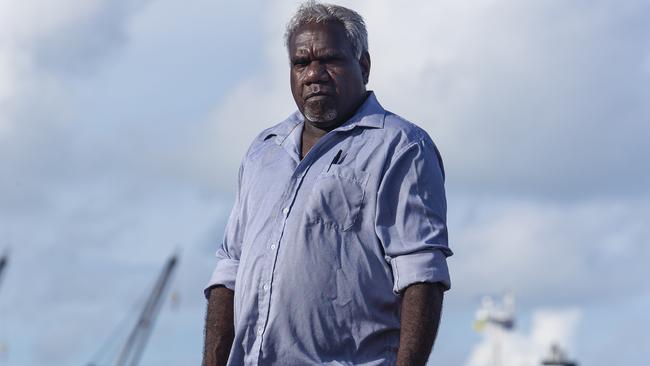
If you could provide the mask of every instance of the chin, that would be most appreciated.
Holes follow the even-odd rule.
[[[303,115],[309,121],[313,123],[328,123],[334,121],[338,117],[338,113],[335,109],[331,109],[323,111],[321,110],[315,111],[310,108],[305,108]]]

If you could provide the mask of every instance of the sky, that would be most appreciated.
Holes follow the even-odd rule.
[[[199,365],[205,300],[201,294],[214,266],[214,256],[232,202],[237,166],[250,141],[259,131],[283,120],[295,109],[289,89],[287,58],[282,39],[284,26],[299,2],[284,0],[230,2],[202,0],[0,0],[0,253],[7,251],[11,259],[0,288],[0,365],[82,365],[109,355],[125,341],[126,335],[166,259],[176,251],[182,257],[171,288],[180,301],[164,305],[141,365]],[[443,155],[447,176],[452,288],[446,296],[442,323],[430,365],[489,366],[494,335],[474,333],[471,326],[482,295],[512,290],[517,296],[518,329],[500,340],[510,356],[503,366],[533,366],[552,341],[563,342],[570,356],[585,365],[642,365],[650,356],[650,316],[650,286],[646,280],[650,258],[650,169],[646,168],[650,150],[650,29],[647,25],[649,1],[559,0],[521,2],[516,0],[420,1],[357,0],[339,2],[360,12],[367,21],[372,66],[369,85],[384,107],[420,125],[430,134]]]

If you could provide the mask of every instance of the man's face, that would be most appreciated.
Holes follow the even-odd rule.
[[[291,64],[290,78],[292,94],[298,108],[308,121],[323,129],[331,129],[348,119],[356,110],[365,97],[366,90],[364,80],[368,77],[370,62],[368,54],[364,53],[360,60],[356,59],[351,43],[347,39],[344,28],[340,23],[334,22],[327,23],[307,23],[297,29],[289,41],[289,53]]]

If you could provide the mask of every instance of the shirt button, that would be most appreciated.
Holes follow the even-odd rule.
[[[276,249],[276,245],[274,244],[273,243],[270,247],[271,250],[275,250]]]
[[[285,215],[289,213],[289,208],[287,207],[285,207],[282,211]]]
[[[263,287],[263,288],[264,291],[268,291],[269,287],[268,283],[267,285],[266,283]]]
[[[258,335],[262,335],[263,331],[263,327],[258,327],[257,332]]]

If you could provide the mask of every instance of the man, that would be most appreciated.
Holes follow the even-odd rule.
[[[240,167],[237,195],[214,272],[205,294],[208,298],[204,365],[425,365],[438,328],[444,289],[450,288],[446,257],[452,254],[447,245],[446,212],[442,164],[436,148],[426,132],[380,106],[374,94],[366,89],[371,66],[364,20],[350,9],[311,1],[302,5],[289,23],[285,37],[290,60],[291,89],[298,111],[281,123],[262,132],[251,145]]]

